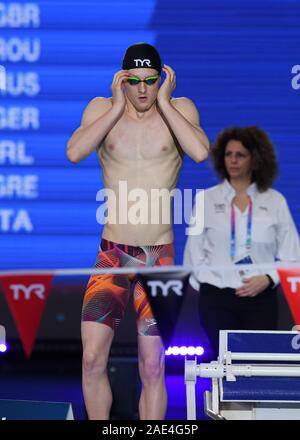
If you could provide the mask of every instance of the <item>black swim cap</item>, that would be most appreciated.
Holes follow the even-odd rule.
[[[147,43],[137,43],[127,48],[123,59],[122,68],[128,70],[128,69],[145,68],[152,68],[158,71],[160,75],[162,68],[161,63],[161,59],[159,54],[155,47]]]

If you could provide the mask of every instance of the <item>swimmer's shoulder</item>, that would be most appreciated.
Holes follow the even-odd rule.
[[[176,109],[177,107],[179,111],[180,108],[196,108],[195,104],[194,103],[190,98],[184,97],[175,97],[177,98],[172,97],[171,99],[171,103]]]
[[[112,98],[110,97],[94,97],[89,103],[89,105],[92,104],[96,106],[112,106]]]
[[[84,111],[82,121],[82,125],[85,126],[90,124],[99,117],[101,116],[109,110],[112,106],[112,100],[111,98],[99,97],[95,97],[88,103]]]
[[[96,111],[97,112],[101,112],[109,110],[112,106],[112,100],[111,98],[101,97],[95,97],[90,101],[86,107],[85,111],[92,112]]]
[[[196,106],[193,101],[189,98],[183,97],[179,97],[177,98],[171,98],[171,104],[191,122],[195,124],[198,124],[200,119],[199,114],[199,113]]]

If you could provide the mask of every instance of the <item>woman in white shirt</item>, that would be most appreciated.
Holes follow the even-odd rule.
[[[199,307],[201,323],[209,339],[214,357],[218,354],[219,329],[275,330],[277,326],[277,287],[279,280],[276,270],[260,270],[250,265],[272,264],[276,259],[287,262],[300,262],[300,252],[299,237],[285,199],[282,194],[270,188],[277,174],[277,161],[272,143],[265,132],[255,126],[243,128],[230,128],[221,132],[211,152],[212,159],[215,170],[222,180],[220,184],[204,191],[204,229],[201,235],[189,235],[185,249],[184,264],[195,267],[190,283],[194,289],[199,290],[200,285]],[[200,212],[200,197],[196,197],[194,213]],[[209,269],[210,266],[228,266],[229,270],[219,270]],[[239,264],[248,264],[246,271],[239,268]]]

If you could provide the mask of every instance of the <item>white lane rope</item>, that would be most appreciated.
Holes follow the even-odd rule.
[[[72,269],[68,268],[64,269],[20,269],[0,270],[0,276],[9,276],[26,275],[30,276],[41,275],[66,276],[100,275],[103,274],[123,274],[138,273],[142,274],[146,273],[161,273],[182,271],[191,273],[194,272],[199,273],[201,270],[219,272],[233,271],[237,269],[237,265],[220,265],[212,266],[202,265],[194,267],[190,266],[178,265],[174,266],[151,266],[108,268],[101,269],[95,268],[76,268]],[[238,265],[239,270],[253,269],[261,271],[263,273],[270,270],[287,269],[300,269],[300,263],[291,263],[278,262],[271,264],[260,264],[262,265],[252,264]]]

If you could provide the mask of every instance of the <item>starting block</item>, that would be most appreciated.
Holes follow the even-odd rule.
[[[295,331],[242,331],[220,330],[219,354],[218,360],[207,363],[197,364],[196,360],[185,360],[185,376],[187,403],[187,420],[196,420],[196,410],[195,387],[197,377],[210,378],[212,386],[211,391],[205,391],[204,396],[205,413],[213,419],[218,420],[226,419],[231,420],[300,420],[300,333]]]

